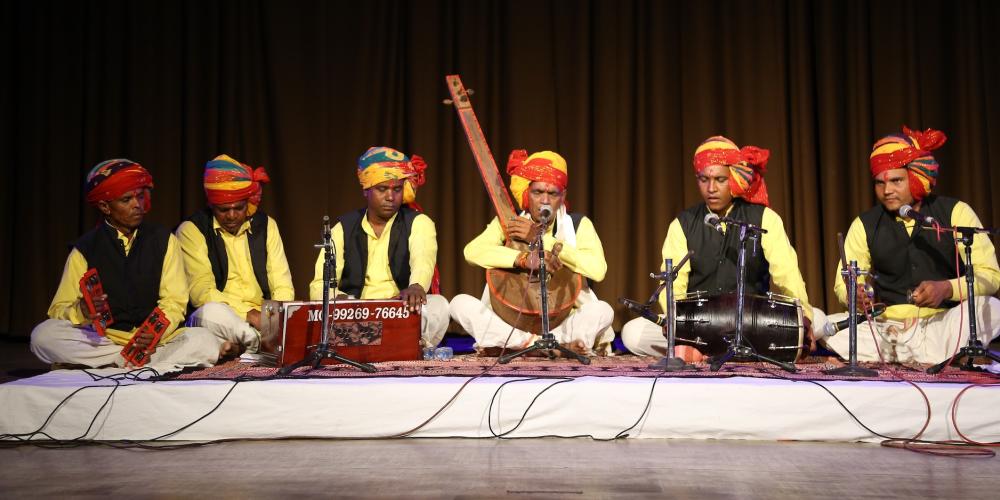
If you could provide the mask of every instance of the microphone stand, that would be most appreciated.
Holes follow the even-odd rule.
[[[767,362],[775,365],[786,371],[793,373],[797,371],[794,364],[782,362],[759,353],[744,343],[743,334],[744,307],[745,301],[746,247],[746,243],[749,238],[755,246],[759,235],[768,232],[761,227],[745,222],[732,219],[727,217],[720,220],[734,226],[739,227],[739,239],[740,243],[738,256],[737,295],[736,327],[735,338],[730,344],[726,353],[712,358],[710,366],[711,371],[717,371],[727,362],[732,359],[741,360],[757,360]]]
[[[538,234],[534,243],[539,261],[539,281],[541,304],[541,337],[531,346],[517,352],[501,356],[498,361],[501,364],[505,364],[516,358],[535,351],[549,351],[549,359],[554,359],[553,349],[568,357],[574,358],[584,365],[589,365],[591,361],[589,357],[577,353],[559,343],[551,332],[549,326],[548,298],[547,283],[547,271],[544,258],[543,229]],[[548,220],[543,218],[543,228],[548,225]]]
[[[666,288],[666,321],[663,327],[663,334],[667,341],[666,355],[656,362],[647,366],[653,369],[660,369],[666,372],[690,370],[696,369],[695,365],[687,363],[684,359],[676,356],[675,348],[676,308],[673,285],[677,273],[695,252],[689,251],[675,268],[671,258],[665,259],[665,271],[659,275],[651,273],[650,278],[663,280],[657,290],[651,298],[650,303],[658,297],[661,288]]]
[[[335,250],[332,242],[329,216],[323,216],[323,243],[314,245],[315,248],[324,248],[322,311],[321,315],[322,321],[322,332],[320,342],[311,354],[294,364],[281,368],[279,374],[286,375],[303,366],[311,365],[311,369],[318,369],[324,359],[332,359],[357,368],[368,373],[373,373],[377,371],[375,367],[369,364],[355,361],[337,354],[335,349],[331,348],[329,338],[331,327],[329,318],[331,305],[335,307],[336,299],[331,303],[329,290],[338,286],[336,275]]]
[[[857,330],[858,326],[857,303],[857,280],[860,275],[870,275],[869,271],[859,270],[856,259],[847,263],[844,247],[843,233],[838,233],[838,241],[841,259],[841,274],[846,283],[848,292],[849,330],[849,365],[833,369],[824,370],[824,374],[861,377],[875,377],[879,374],[874,370],[857,366]]]
[[[927,369],[927,373],[932,374],[938,373],[947,365],[958,365],[962,371],[984,371],[973,364],[974,358],[987,358],[1000,363],[1000,356],[989,350],[988,346],[984,346],[977,334],[977,317],[974,290],[974,275],[972,257],[972,250],[973,240],[976,233],[994,234],[996,230],[983,228],[961,227],[941,228],[948,230],[953,230],[962,236],[957,240],[965,245],[965,254],[967,293],[967,299],[969,314],[969,339],[967,345],[962,347],[954,357],[945,360]],[[964,358],[965,364],[960,363]]]

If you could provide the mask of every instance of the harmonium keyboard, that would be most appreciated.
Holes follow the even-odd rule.
[[[421,316],[419,311],[410,311],[402,300],[365,300],[345,299],[330,305],[328,346],[340,355],[359,362],[372,362],[422,359],[420,340]],[[261,311],[261,344],[260,355],[263,363],[272,366],[287,366],[302,360],[318,346],[322,337],[322,301],[278,301],[264,300]],[[335,360],[325,359],[322,364],[334,364]]]

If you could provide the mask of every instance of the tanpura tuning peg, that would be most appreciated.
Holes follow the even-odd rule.
[[[444,99],[443,102],[444,105],[452,105],[453,103],[454,102],[450,99]]]

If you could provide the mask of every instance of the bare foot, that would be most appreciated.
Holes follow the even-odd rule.
[[[242,349],[238,344],[230,341],[225,341],[220,348],[219,359],[221,360],[235,357],[241,354]]]
[[[677,345],[675,348],[675,355],[683,360],[687,363],[698,363],[702,361],[706,358],[699,350],[691,346]]]

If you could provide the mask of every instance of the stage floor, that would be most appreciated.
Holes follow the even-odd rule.
[[[748,364],[728,364],[720,373],[701,371],[680,376],[665,375],[643,368],[650,359],[623,356],[596,360],[589,368],[567,361],[528,360],[494,368],[479,376],[491,361],[471,358],[449,362],[404,362],[380,364],[380,376],[369,376],[344,368],[322,370],[318,377],[254,380],[272,374],[274,370],[232,364],[182,376],[187,380],[146,381],[122,379],[120,370],[60,370],[0,385],[0,433],[24,435],[41,429],[31,438],[114,440],[216,440],[221,439],[439,437],[488,438],[496,436],[519,437],[665,438],[877,442],[885,437],[910,438],[918,433],[930,413],[930,423],[921,438],[931,440],[960,439],[957,428],[969,438],[983,442],[1000,440],[1000,388],[994,375],[967,376],[955,370],[937,378],[904,369],[882,374],[883,380],[832,380],[818,372],[824,366],[802,366],[802,373],[792,376],[771,368]],[[900,376],[915,382],[891,381]]]

